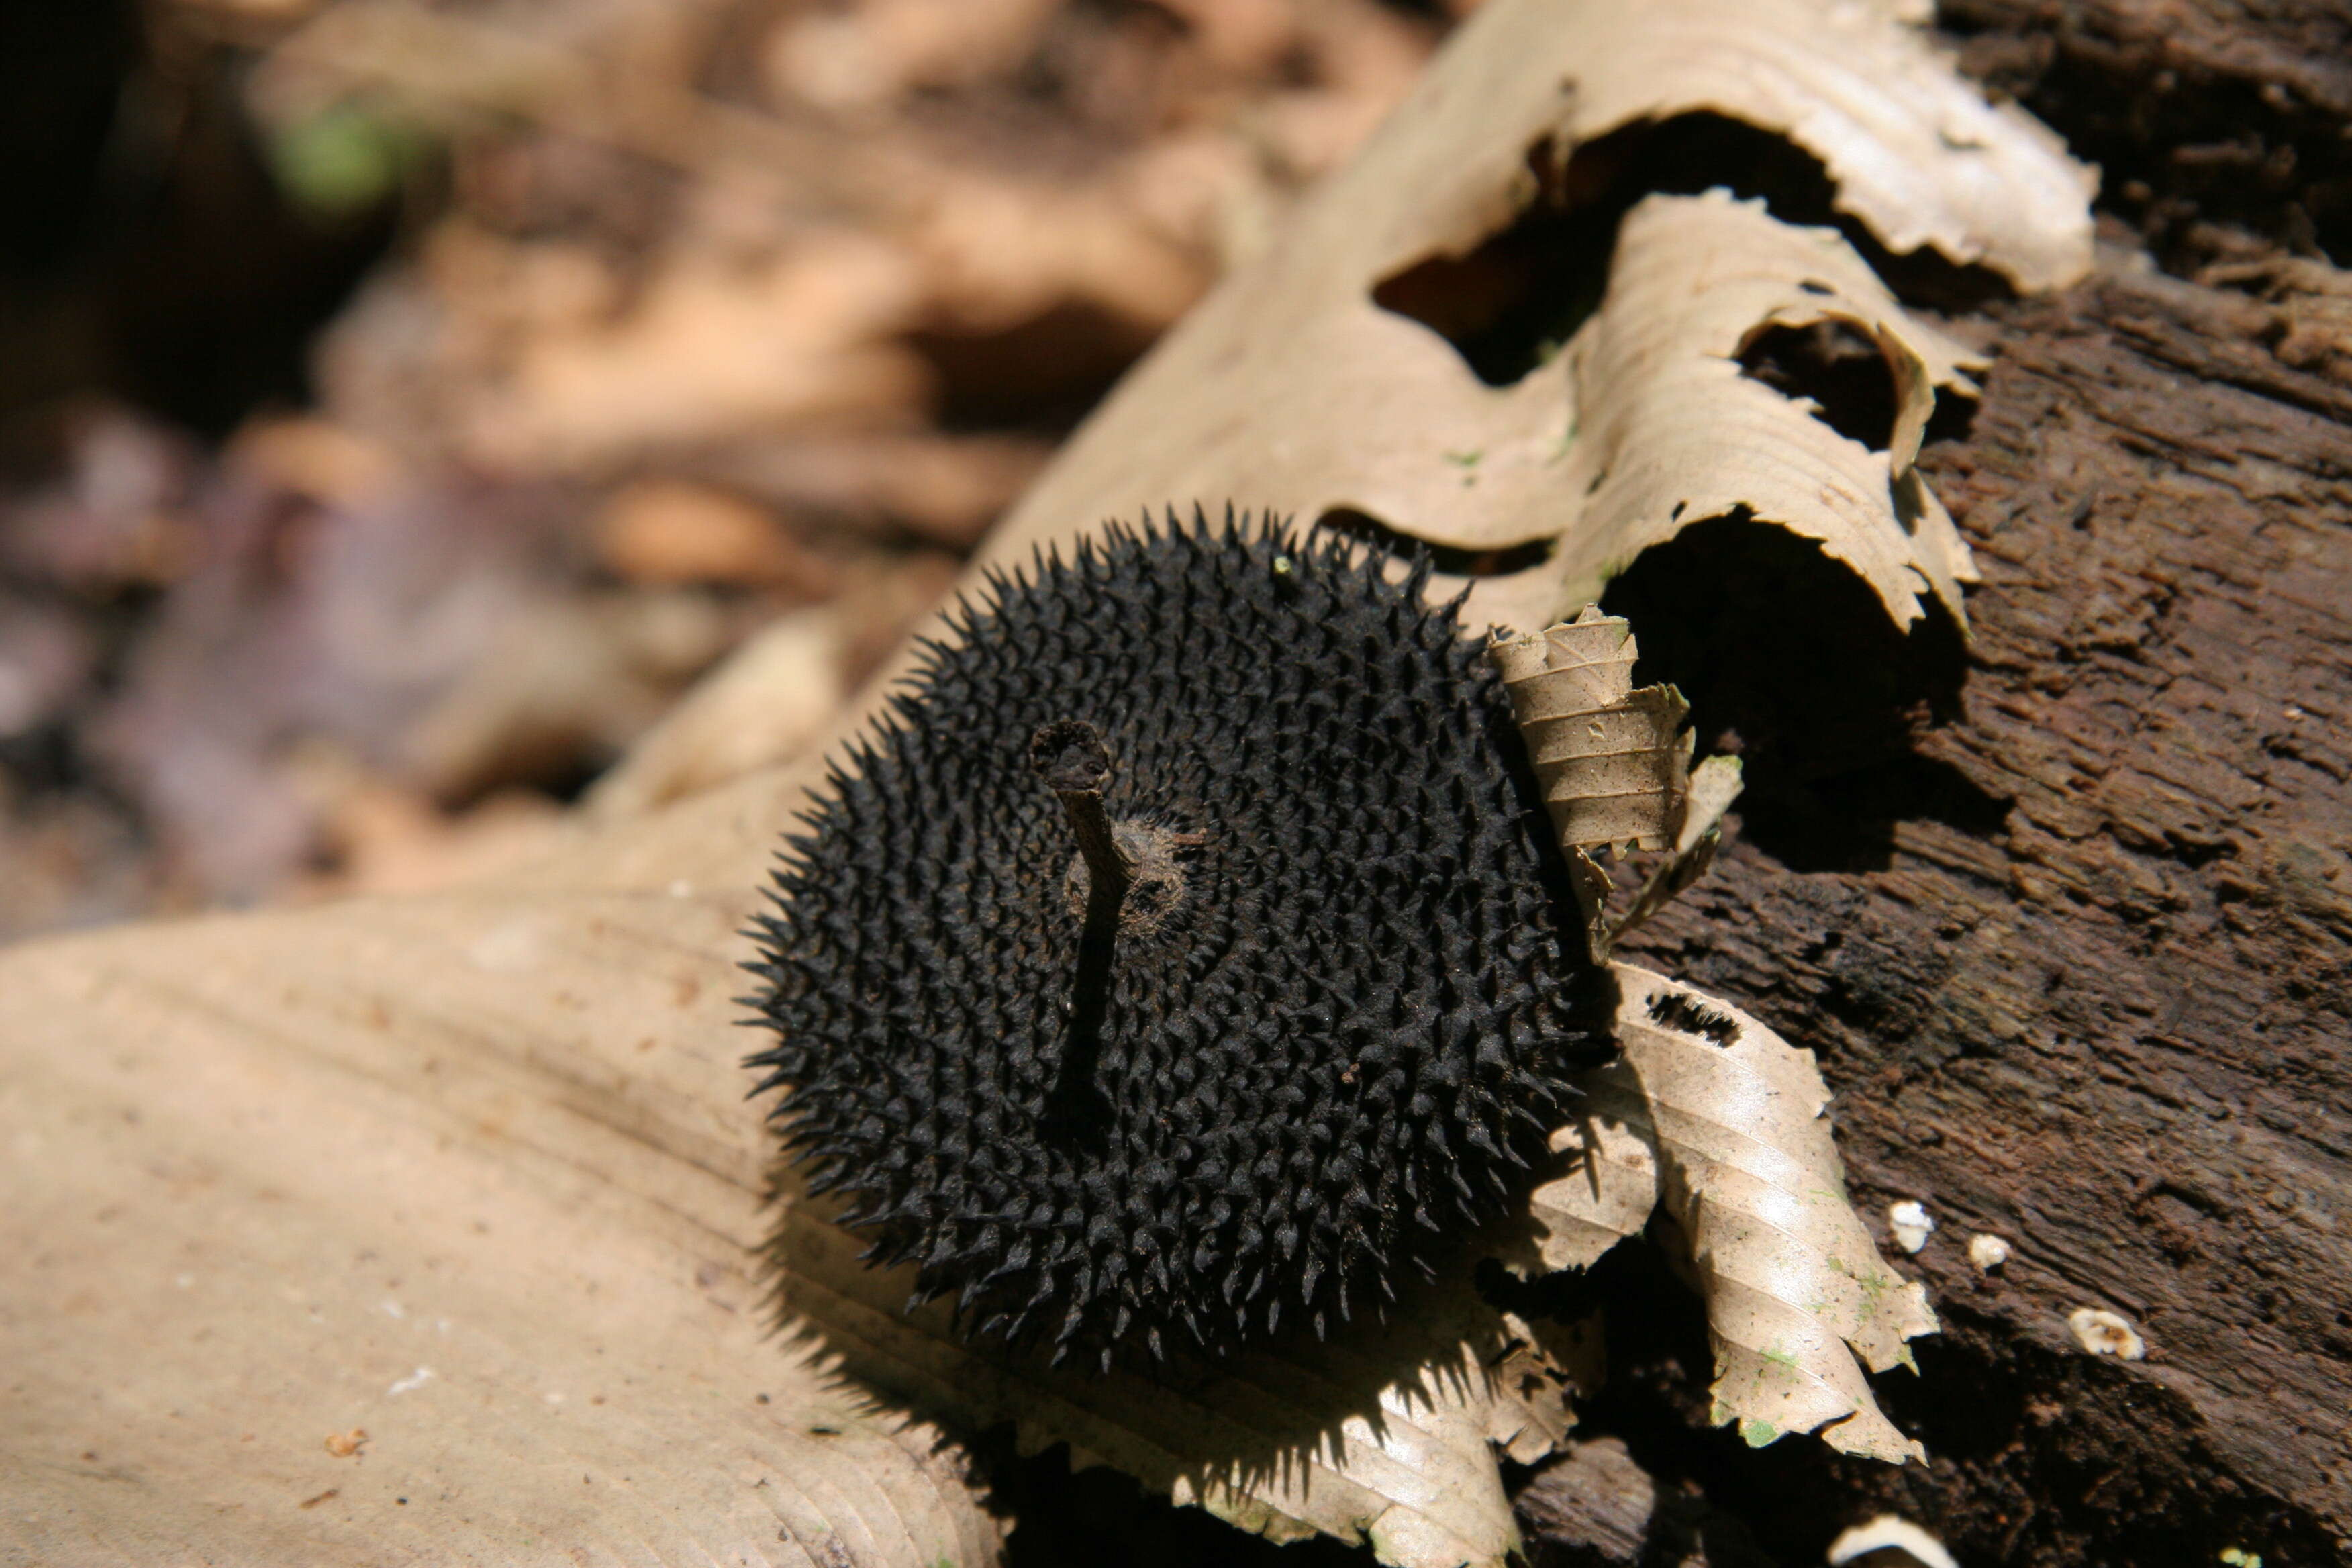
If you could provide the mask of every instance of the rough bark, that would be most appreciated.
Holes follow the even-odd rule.
[[[2158,255],[2178,255],[2199,222],[2224,221],[2251,227],[2294,248],[2323,248],[2340,264],[2352,260],[2352,144],[2340,132],[2352,110],[2352,6],[2341,0],[1940,0],[1937,21],[1955,35],[1963,65],[1997,90],[2014,95],[2066,135],[2072,149],[2105,170],[2105,205],[2140,227]]]
[[[1602,1568],[1636,1562],[1666,1568],[1770,1568],[1742,1524],[1690,1492],[1662,1487],[1633,1459],[1622,1440],[1605,1437],[1581,1443],[1543,1471],[1520,1495],[1517,1507],[1524,1531],[1532,1539],[1538,1568]]]

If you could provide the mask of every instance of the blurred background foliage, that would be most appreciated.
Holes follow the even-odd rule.
[[[635,808],[803,746],[954,576],[961,557],[1108,385],[1226,268],[1268,244],[1286,204],[1369,133],[1468,0],[39,0],[0,8],[0,940],[151,912],[437,885],[536,853],[577,813]],[[648,784],[607,771],[697,678],[729,658],[759,659],[764,689],[796,694],[762,735]]]

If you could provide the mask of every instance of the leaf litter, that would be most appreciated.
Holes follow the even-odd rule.
[[[39,1018],[37,1059],[79,1061],[72,1081],[39,1079],[43,1103],[105,1100],[136,1058],[100,1059],[106,1039],[169,1039],[184,1075],[172,1128],[190,1165],[270,1173],[232,1107],[260,1102],[383,1167],[373,1183],[312,1215],[318,1253],[382,1228],[381,1192],[468,1182],[525,1227],[467,1266],[472,1298],[505,1337],[476,1352],[436,1347],[436,1385],[455,1385],[471,1356],[493,1403],[440,1440],[446,1470],[495,1489],[517,1522],[537,1517],[529,1477],[495,1483],[489,1451],[554,1408],[514,1357],[583,1372],[617,1311],[644,1346],[694,1345],[639,1370],[662,1415],[602,1449],[616,1460],[704,1446],[712,1418],[685,1384],[776,1381],[786,1419],[847,1408],[903,1456],[919,1431],[859,1391],[896,1396],[974,1428],[1014,1417],[1029,1449],[1062,1442],[1264,1534],[1368,1540],[1390,1563],[1500,1563],[1517,1539],[1493,1454],[1531,1460],[1567,1430],[1579,1357],[1559,1329],[1509,1318],[1452,1280],[1378,1335],[1250,1359],[1171,1388],[1063,1379],[964,1345],[854,1258],[858,1244],[783,1192],[776,1288],[802,1336],[781,1362],[740,1337],[744,1310],[675,1265],[700,1247],[753,1247],[768,1135],[738,1099],[720,961],[766,847],[816,773],[806,764],[747,777],[612,828],[586,848],[459,896],[97,939],[12,954],[10,997]],[[1466,249],[1526,198],[1525,150],[1548,139],[1559,157],[1615,128],[1706,109],[1786,135],[1829,168],[1842,204],[1895,251],[1927,246],[2032,289],[2064,282],[2088,265],[2087,176],[2014,108],[1989,109],[1911,29],[1915,7],[1789,0],[1683,0],[1649,8],[1491,0],[1357,162],[1301,206],[1282,244],[1227,278],[1065,449],[987,551],[1003,562],[1138,503],[1197,493],[1317,516],[1352,508],[1428,544],[1470,552],[1543,541],[1538,566],[1474,584],[1471,614],[1523,632],[1548,626],[1643,548],[1725,509],[1820,538],[1906,624],[1931,596],[1957,613],[1967,553],[1910,467],[1937,389],[1965,391],[1970,357],[1899,305],[1844,237],[1789,226],[1727,195],[1648,198],[1618,232],[1608,294],[1559,357],[1511,387],[1486,388],[1434,332],[1370,302],[1376,279],[1425,255]],[[1907,1363],[1907,1340],[1934,1327],[1922,1290],[1885,1268],[1847,1201],[1812,1058],[1715,999],[1620,964],[1622,1058],[1591,1081],[1591,1116],[1554,1136],[1569,1172],[1539,1188],[1521,1234],[1482,1238],[1482,1250],[1534,1268],[1578,1268],[1653,1225],[1695,1257],[1717,1354],[1717,1415],[1756,1442],[1811,1430],[1840,1448],[1898,1461],[1919,1453],[1877,1410],[1863,1373]],[[1757,332],[1820,321],[1853,325],[1887,359],[1896,435],[1876,452],[1737,369]],[[995,1549],[967,1489],[929,1465],[826,1464],[823,1443],[793,1450],[850,1495],[919,1500],[919,1525],[871,1543],[871,1561],[980,1560]],[[1687,857],[1730,798],[1727,774],[1691,775],[1654,698],[1646,758],[1660,792],[1628,838]],[[200,1385],[283,1357],[257,1326],[218,1344],[205,1371],[172,1363],[143,1374]],[[698,1542],[732,1531],[735,1502],[695,1489],[665,1516]],[[246,1209],[225,1198],[185,1233],[200,1247],[250,1231]],[[842,1521],[841,1504],[804,1493],[785,1532],[813,1540]],[[320,1266],[292,1255],[238,1267],[294,1282]],[[656,1528],[624,1510],[591,1521],[592,1537]],[[584,1269],[551,1318],[543,1278]],[[302,1431],[331,1429],[343,1410],[304,1409]],[[602,1162],[590,1191],[578,1188],[583,1140]],[[649,1046],[637,1021],[686,1008]],[[445,1142],[406,1136],[422,1104]],[[415,1362],[378,1355],[377,1388]],[[201,1321],[236,1324],[247,1305],[222,1302]],[[687,942],[677,911],[718,925]]]

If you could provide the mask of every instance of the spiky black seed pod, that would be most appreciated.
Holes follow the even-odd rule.
[[[790,843],[759,937],[757,1007],[778,1043],[751,1059],[785,1096],[774,1113],[814,1189],[844,1194],[880,1263],[915,1262],[919,1297],[954,1292],[969,1329],[1050,1342],[1106,1368],[1118,1345],[1221,1354],[1289,1321],[1326,1326],[1381,1300],[1520,1188],[1568,1095],[1567,1079],[1609,1048],[1578,1004],[1591,974],[1572,937],[1572,900],[1500,686],[1453,605],[1427,608],[1425,568],[1397,583],[1340,544],[1213,527],[1195,521],[1108,534],[965,607]]]

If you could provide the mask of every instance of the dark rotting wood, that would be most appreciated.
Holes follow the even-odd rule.
[[[1633,954],[1749,1009],[1822,1059],[1859,1202],[1924,1201],[1942,1226],[1916,1259],[1949,1330],[1920,1349],[1924,1376],[1879,1380],[1893,1410],[1938,1457],[1927,1474],[1895,1472],[1790,1445],[1752,1457],[1708,1438],[1642,1457],[1696,1477],[1785,1561],[1812,1560],[1840,1523],[1885,1505],[1937,1530],[1964,1562],[2207,1563],[2232,1544],[2275,1561],[2328,1561],[2352,1518],[2352,389],[2278,362],[2264,348],[2264,310],[2239,295],[2113,268],[2063,297],[1999,310],[1995,366],[1967,439],[1930,449],[1931,479],[1975,546],[1986,580],[1969,597],[1972,648],[1956,713],[1921,727],[1906,768],[1874,762],[1790,785],[1853,837],[1844,860],[1816,833],[1734,842],[1711,877],[1633,941]],[[2147,1338],[2144,1363],[2092,1359],[2072,1339],[2067,1315],[2084,1305],[2121,1311]],[[1974,1233],[2000,1235],[2016,1251],[1998,1274],[1979,1276],[1965,1255]],[[1685,687],[1704,724],[1710,693]]]

